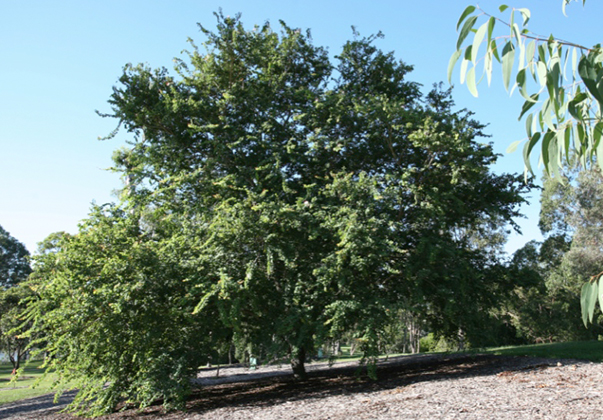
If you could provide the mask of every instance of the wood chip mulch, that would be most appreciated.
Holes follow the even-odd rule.
[[[278,376],[263,375],[241,379],[238,375],[232,377],[235,382],[215,381],[220,383],[204,385],[191,396],[187,405],[187,412],[164,413],[159,405],[139,411],[128,410],[101,418],[109,420],[136,419],[146,420],[165,419],[175,420],[195,419],[259,419],[263,420],[282,419],[334,420],[367,419],[603,419],[603,364],[569,360],[559,360],[483,355],[439,356],[408,356],[390,359],[379,363],[377,382],[357,374],[357,368],[349,364],[311,371],[308,380],[302,383],[294,381],[291,375],[285,372]],[[64,405],[52,405],[52,397],[40,397],[0,406],[0,418],[25,419],[74,420],[73,416],[58,412]]]

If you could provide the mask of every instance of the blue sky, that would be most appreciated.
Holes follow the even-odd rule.
[[[120,177],[104,169],[111,166],[111,155],[128,137],[125,131],[109,141],[97,141],[116,127],[116,121],[99,117],[94,111],[110,112],[107,101],[126,63],[147,63],[151,66],[172,68],[173,57],[181,57],[189,36],[199,44],[203,41],[197,22],[210,29],[216,27],[213,12],[221,8],[226,16],[242,12],[242,21],[249,27],[270,20],[276,27],[280,18],[292,27],[310,28],[315,44],[326,46],[333,56],[352,35],[352,24],[363,36],[382,31],[385,36],[377,45],[415,68],[408,79],[421,83],[427,91],[433,83],[446,80],[447,63],[456,43],[456,21],[470,1],[463,0],[281,1],[146,0],[60,1],[56,0],[0,1],[0,224],[32,252],[37,248],[37,243],[54,231],[76,232],[78,222],[87,216],[92,200],[99,204],[116,200],[111,192],[120,186]],[[464,86],[456,86],[454,96],[457,106],[474,111],[476,119],[489,125],[487,129],[498,153],[504,154],[495,168],[496,172],[523,172],[521,153],[505,154],[509,144],[524,137],[523,123],[516,120],[522,103],[517,94],[510,99],[496,76],[492,87],[480,86],[480,98],[473,98]],[[508,1],[509,6],[531,8],[533,17],[530,26],[535,32],[557,36],[590,45],[597,42],[598,21],[603,14],[603,4],[590,0],[584,9],[577,3],[568,7],[568,17],[563,17],[560,0]],[[527,218],[520,221],[524,235],[511,237],[508,250],[513,251],[528,240],[540,238],[537,226],[539,207],[536,191],[524,211]],[[501,2],[485,1],[479,3],[483,9],[494,12]],[[458,72],[452,80],[458,85]]]

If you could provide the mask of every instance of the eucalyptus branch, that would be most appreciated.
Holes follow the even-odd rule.
[[[577,48],[589,52],[594,49],[586,47],[585,46],[568,41],[558,38],[547,37],[543,35],[537,34],[531,31],[528,32],[533,35],[529,35],[526,33],[520,33],[521,36],[527,39],[534,40],[538,42],[544,42],[548,43],[553,41],[559,43],[560,45]],[[506,26],[512,30],[512,27],[510,23],[502,19],[492,15],[485,11],[478,5],[475,7],[483,13],[481,14],[490,18],[494,18],[498,22]],[[500,38],[508,38],[512,39],[514,35],[507,35]],[[518,9],[513,8],[511,13],[515,13]]]

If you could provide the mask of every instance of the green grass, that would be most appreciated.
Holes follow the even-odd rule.
[[[7,362],[0,363],[0,405],[53,392],[51,388],[54,379],[51,374],[43,380],[35,389],[30,388],[43,373],[43,370],[39,368],[43,361],[31,361],[25,368],[19,379],[11,384],[11,375],[13,368],[11,364]]]
[[[603,341],[583,341],[579,342],[573,342],[559,343],[504,347],[487,349],[479,352],[489,354],[515,356],[525,356],[549,358],[579,359],[597,362],[603,362]]]

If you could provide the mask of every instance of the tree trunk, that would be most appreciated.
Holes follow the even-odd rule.
[[[462,352],[463,351],[465,351],[465,333],[463,329],[461,328],[459,328],[458,333],[458,350]]]
[[[13,352],[9,353],[9,359],[13,367],[12,375],[14,376],[20,367],[20,363],[22,355],[19,348],[17,348],[17,350]]]
[[[307,379],[307,374],[305,370],[305,362],[306,352],[304,348],[299,348],[293,355],[292,353],[291,364],[294,375],[295,378],[299,380],[303,380]]]
[[[338,356],[341,354],[341,345],[339,340],[338,340],[333,343],[332,350],[333,355]]]

